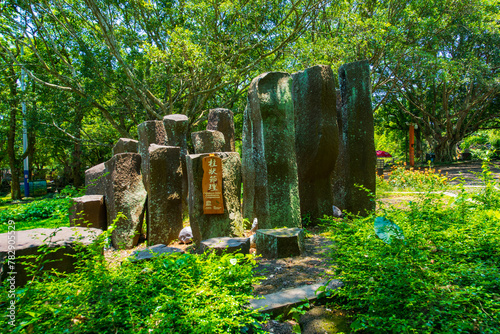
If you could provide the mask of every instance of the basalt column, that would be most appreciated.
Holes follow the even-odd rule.
[[[247,107],[244,114],[243,137],[243,158],[242,162],[243,184],[243,203],[244,217],[251,219],[258,218],[260,228],[293,227],[301,227],[300,216],[300,209],[295,148],[294,114],[292,96],[292,78],[288,73],[271,72],[260,75],[253,80],[249,88]]]
[[[297,160],[301,214],[303,219],[308,218],[312,224],[317,224],[317,219],[327,215],[331,215],[333,202],[332,183],[332,176],[339,149],[339,136],[337,120],[335,82],[331,66],[318,65],[293,74],[293,99],[295,115],[295,145]]]
[[[148,191],[148,212],[149,216],[148,233],[148,245],[164,244],[167,245],[172,241],[177,238],[183,227],[182,220],[182,170],[180,156],[180,147],[176,146],[164,146],[153,144],[149,146],[149,175],[150,183]]]
[[[149,183],[149,147],[151,144],[164,145],[166,136],[164,125],[162,121],[157,121],[153,120],[141,123],[138,127],[138,135],[139,139],[138,144],[138,152],[141,156],[142,160],[141,167],[144,184],[147,190]]]
[[[235,134],[234,128],[233,113],[230,109],[219,108],[210,110],[208,117],[207,130],[214,130],[222,132],[224,136],[225,141],[225,145],[222,149],[223,152],[235,152]]]
[[[339,70],[339,78],[341,101],[340,117],[341,121],[340,134],[341,148],[336,167],[334,186],[335,205],[346,211],[363,215],[375,208],[375,203],[369,193],[375,194],[376,182],[376,157],[374,139],[374,129],[373,114],[371,102],[371,89],[369,64],[366,60],[343,65]],[[361,189],[357,186],[363,186],[366,190]]]
[[[186,115],[178,114],[171,115],[168,115],[163,118],[163,121],[166,134],[165,145],[170,146],[176,146],[180,147],[180,156],[182,167],[182,193],[183,211],[187,213],[187,206],[188,187],[186,163],[186,155],[189,154],[187,146],[187,135],[189,120]]]
[[[241,162],[238,152],[217,152],[212,155],[221,158],[222,166],[222,191],[224,211],[222,214],[204,214],[203,181],[204,173],[203,158],[212,156],[208,153],[188,155],[186,159],[188,173],[189,191],[189,215],[194,241],[199,244],[202,240],[218,237],[226,237],[241,229],[242,219],[240,207],[241,183]]]
[[[133,247],[137,244],[143,220],[145,205],[147,194],[143,184],[140,171],[141,161],[141,156],[136,153],[122,153],[113,156],[110,160],[104,163],[106,169],[109,173],[106,184],[106,194],[105,192],[108,226],[117,218],[119,212],[124,215],[116,221],[116,228],[113,230],[111,238],[112,243],[115,248],[124,248],[129,249]]]

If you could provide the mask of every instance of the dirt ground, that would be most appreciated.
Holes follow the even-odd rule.
[[[437,166],[435,167],[437,170],[441,170],[441,173],[444,174],[448,173],[448,179],[450,180],[450,184],[458,184],[463,181],[467,185],[472,186],[481,185],[481,180],[476,176],[482,172],[482,162],[459,162],[452,165]],[[500,162],[496,161],[490,163],[490,169],[493,174],[493,176],[496,180],[500,180]]]
[[[254,295],[263,295],[276,292],[282,289],[292,288],[307,284],[313,284],[319,281],[328,279],[331,274],[329,259],[329,254],[332,244],[331,240],[327,237],[320,234],[318,229],[311,229],[304,240],[305,245],[305,249],[302,256],[277,259],[271,259],[257,258],[258,265],[255,269],[256,275],[264,277],[264,279],[254,286]]]

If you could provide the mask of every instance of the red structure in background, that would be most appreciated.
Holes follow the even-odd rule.
[[[384,151],[378,150],[376,152],[377,158],[382,158],[391,157],[393,156],[389,153]]]

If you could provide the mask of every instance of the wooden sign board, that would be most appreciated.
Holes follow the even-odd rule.
[[[211,155],[203,158],[202,163],[204,173],[202,181],[203,201],[203,208],[204,214],[223,214],[224,210],[222,188],[222,160],[219,156]]]

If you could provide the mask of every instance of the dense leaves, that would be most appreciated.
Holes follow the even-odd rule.
[[[408,211],[390,207],[381,210],[383,215],[401,227],[406,238],[399,240],[394,238],[389,245],[376,237],[374,231],[374,217],[350,220],[332,221],[330,225],[336,244],[333,256],[337,264],[337,276],[345,282],[345,287],[333,292],[339,307],[355,311],[355,320],[350,328],[367,332],[438,333],[497,333],[500,320],[500,237],[498,233],[500,226],[500,195],[491,182],[487,169],[483,175],[486,185],[482,192],[475,194],[467,193],[463,187],[456,198],[447,201],[442,195],[426,193],[417,200],[410,202]]]
[[[17,333],[31,332],[36,333],[157,333],[238,333],[245,328],[252,326],[257,312],[243,307],[251,297],[253,277],[250,271],[255,263],[250,256],[228,254],[223,256],[209,255],[180,254],[176,253],[159,257],[151,261],[139,263],[123,262],[121,266],[112,266],[107,264],[97,244],[93,253],[81,252],[79,256],[79,268],[76,273],[61,277],[57,277],[52,274],[45,274],[43,281],[39,276],[30,284],[16,292],[16,327],[12,332]],[[7,310],[7,303],[0,302],[3,328],[7,326],[4,314]],[[0,291],[0,300],[7,301],[7,288]]]

